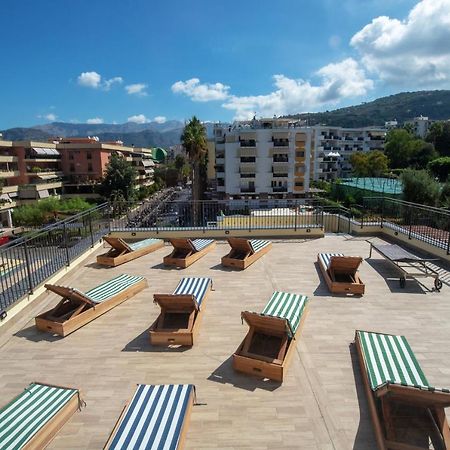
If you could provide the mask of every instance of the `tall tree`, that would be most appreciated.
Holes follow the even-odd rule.
[[[402,173],[401,178],[403,186],[403,199],[407,201],[432,206],[436,206],[439,200],[440,186],[429,174],[426,170],[417,170],[407,169]]]
[[[207,153],[207,147],[206,132],[205,128],[201,122],[197,117],[193,116],[191,120],[185,125],[181,138],[181,141],[190,161],[192,168],[192,197],[194,201],[202,199],[203,193],[201,187],[201,166],[204,165]]]
[[[350,157],[350,162],[352,166],[352,170],[354,175],[358,177],[378,177],[382,175],[387,172],[388,168],[388,159],[386,155],[380,151],[376,150],[366,153],[353,153]]]
[[[115,201],[119,199],[127,201],[132,200],[136,193],[135,190],[137,172],[130,162],[121,156],[113,153],[109,162],[106,167],[105,175],[99,189],[102,196],[109,200]]]
[[[437,122],[431,125],[429,132],[426,138],[427,141],[433,144],[440,156],[450,156],[450,121],[444,122]]]

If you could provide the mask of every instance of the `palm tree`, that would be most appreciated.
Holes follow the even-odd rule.
[[[198,118],[194,116],[185,126],[181,137],[181,141],[191,163],[193,172],[192,189],[192,194],[193,200],[200,200],[202,196],[201,188],[200,169],[201,164],[204,163],[205,157],[207,153],[207,149],[206,132],[205,128]]]
[[[181,138],[182,144],[187,154],[192,166],[192,197],[195,206],[196,202],[202,198],[201,165],[204,164],[207,153],[207,147],[206,132],[205,128],[198,118],[194,116],[185,126]],[[194,207],[194,222],[198,224],[198,207]]]

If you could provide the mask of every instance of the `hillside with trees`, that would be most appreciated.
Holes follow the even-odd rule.
[[[360,105],[347,107],[329,111],[314,113],[304,113],[286,116],[289,118],[306,120],[308,125],[322,124],[332,126],[352,127],[377,126],[384,126],[385,122],[396,119],[400,125],[405,121],[421,115],[437,120],[445,120],[450,118],[450,90],[437,90],[431,91],[406,92],[380,98],[370,102],[366,102]]]

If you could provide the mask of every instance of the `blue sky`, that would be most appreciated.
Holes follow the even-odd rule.
[[[345,0],[213,1],[83,0],[3,0],[0,39],[2,66],[0,73],[0,129],[56,121],[121,123],[129,121],[184,119],[196,114],[203,120],[228,120],[247,117],[255,112],[259,116],[331,109],[406,90],[450,88],[450,0]]]

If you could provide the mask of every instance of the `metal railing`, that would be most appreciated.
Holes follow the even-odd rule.
[[[64,267],[69,265],[78,257],[101,240],[102,236],[109,232],[110,216],[110,205],[106,203],[36,231],[30,231],[27,235],[1,247],[0,248],[0,311],[5,309],[27,294],[32,294],[35,289]]]
[[[261,230],[313,228],[323,226],[323,208],[312,202],[306,202],[302,200],[231,200],[227,201],[170,201],[158,204],[149,204],[145,202],[138,207],[124,204],[117,205],[115,209],[123,214],[116,214],[111,223],[111,231],[118,231],[169,231],[178,229],[189,230]]]
[[[36,231],[30,231],[28,235],[0,248],[0,310],[4,310],[26,295],[31,293],[62,268],[69,265],[110,231],[148,231],[153,232],[182,230],[188,232],[192,230],[214,231],[239,230],[266,230],[269,237],[274,230],[296,230],[318,228],[325,231],[350,233],[354,227],[380,226],[413,239],[425,242],[450,254],[450,211],[433,208],[384,197],[365,197],[363,205],[355,205],[358,209],[346,208],[339,205],[325,206],[316,200],[286,199],[207,201],[171,201],[174,190],[169,190],[156,196],[153,200],[144,202],[104,204]]]
[[[361,220],[362,226],[379,225],[394,230],[394,233],[406,235],[409,239],[416,239],[444,250],[450,255],[450,211],[442,208],[437,208],[403,201],[386,197],[365,197],[363,204],[364,214]]]

